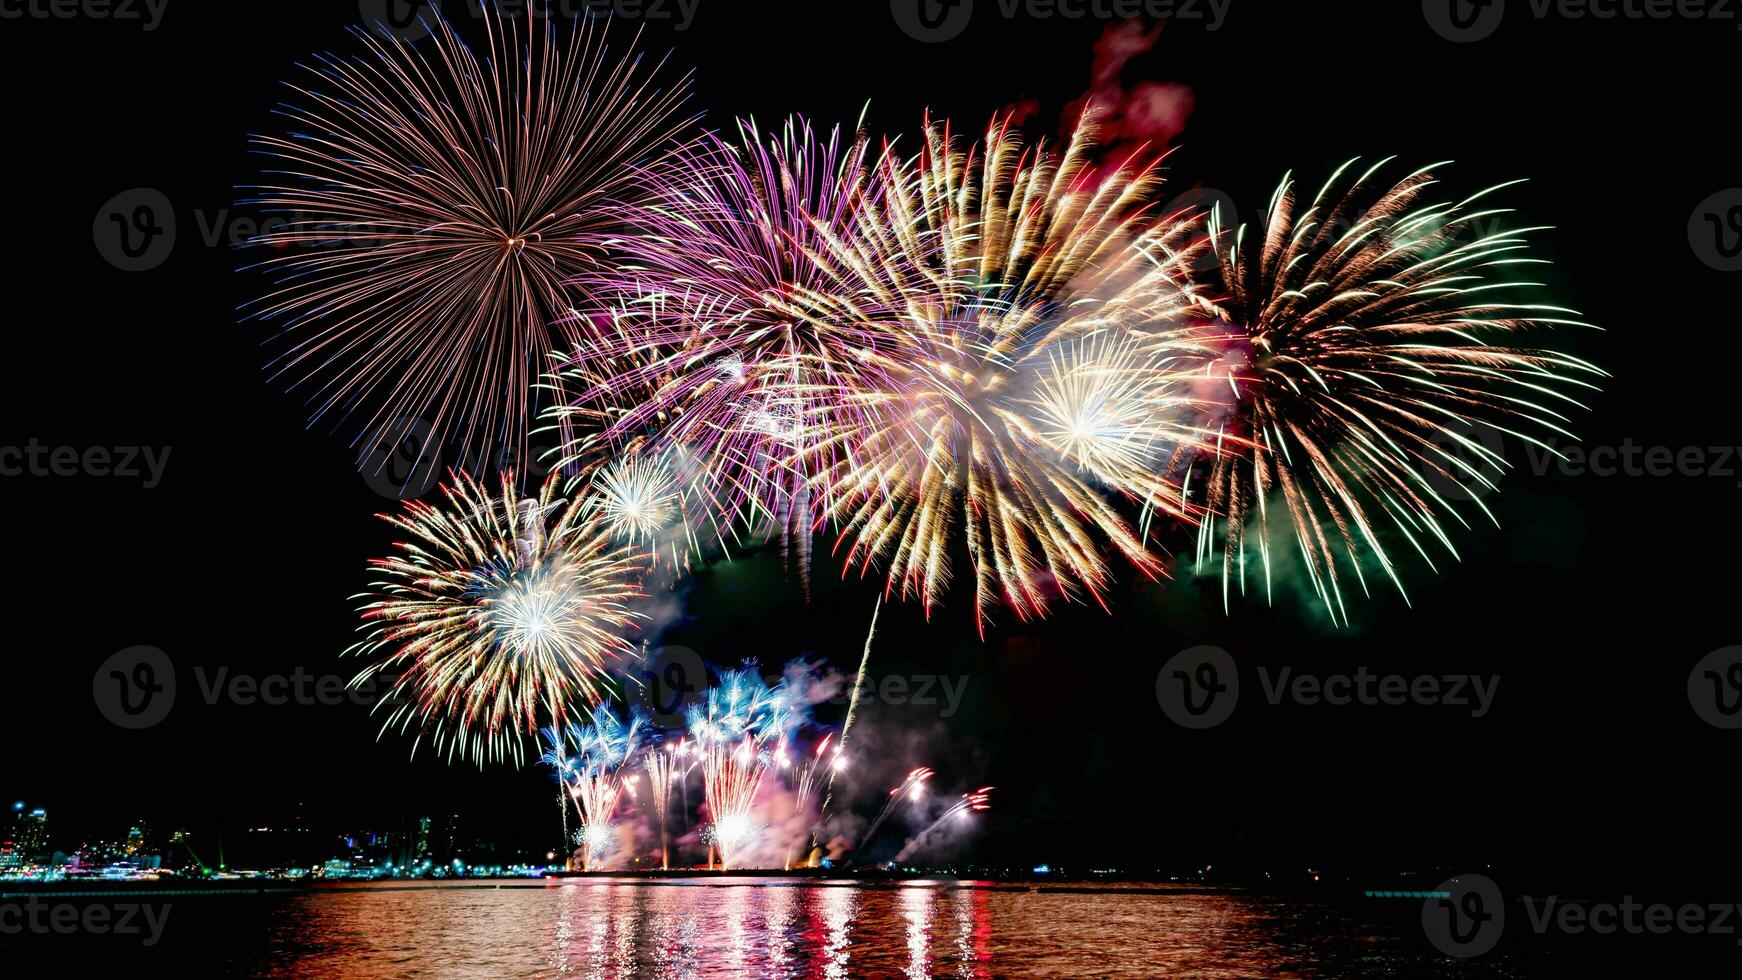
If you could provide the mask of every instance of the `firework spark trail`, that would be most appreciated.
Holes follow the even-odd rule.
[[[509,472],[495,494],[464,473],[443,488],[443,506],[409,501],[400,515],[381,517],[407,536],[394,556],[370,562],[378,577],[361,608],[367,638],[346,652],[370,661],[350,683],[355,688],[378,677],[394,679],[379,707],[394,705],[381,729],[419,730],[414,747],[427,737],[449,758],[468,756],[478,763],[523,759],[523,741],[545,723],[562,724],[579,705],[598,702],[606,672],[634,650],[624,636],[637,617],[628,604],[639,595],[640,563],[601,527],[583,521],[579,503],[564,504],[555,497],[556,479],[547,479],[537,497],[524,506]]]
[[[893,860],[899,862],[922,850],[931,834],[955,819],[977,812],[982,812],[989,809],[989,794],[996,787],[986,786],[964,795],[933,822],[907,842]]]
[[[1571,436],[1565,412],[1584,407],[1572,396],[1604,373],[1575,356],[1517,345],[1525,331],[1585,326],[1571,309],[1516,301],[1517,291],[1541,285],[1514,277],[1539,261],[1525,255],[1530,228],[1495,230],[1507,211],[1477,204],[1503,184],[1451,205],[1422,200],[1437,182],[1425,167],[1377,190],[1372,185],[1385,160],[1347,180],[1358,161],[1350,161],[1301,210],[1290,178],[1277,189],[1261,227],[1228,231],[1212,215],[1210,288],[1221,296],[1211,323],[1223,336],[1223,352],[1202,371],[1233,397],[1218,428],[1224,450],[1210,456],[1199,491],[1217,517],[1200,525],[1198,563],[1211,562],[1220,537],[1224,602],[1235,584],[1244,593],[1250,549],[1262,567],[1267,600],[1272,593],[1273,525],[1293,537],[1318,598],[1334,621],[1348,622],[1339,565],[1352,568],[1364,593],[1363,557],[1374,562],[1408,600],[1386,537],[1404,541],[1432,567],[1434,544],[1457,558],[1447,521],[1468,526],[1458,506],[1467,501],[1494,519],[1482,500],[1507,462],[1484,438],[1512,438],[1560,455],[1542,436]]]
[[[803,814],[811,800],[815,797],[818,786],[818,771],[823,765],[833,734],[828,734],[823,737],[808,757],[797,769],[792,788],[794,792],[794,809],[796,813]],[[814,848],[817,842],[816,836],[826,812],[819,810],[819,816],[808,837],[810,846]],[[783,748],[780,758],[782,770],[790,770],[790,764],[786,759]],[[790,869],[792,862],[792,847],[789,846],[785,866]],[[794,845],[800,842],[795,840]]]
[[[819,517],[840,528],[839,549],[848,568],[885,565],[888,591],[919,597],[929,612],[948,586],[956,546],[963,545],[972,564],[979,628],[1001,600],[1025,620],[1042,615],[1054,596],[1101,598],[1112,575],[1100,553],[1104,541],[1152,578],[1164,571],[1145,530],[1155,513],[1191,521],[1196,512],[1159,464],[1180,447],[1198,445],[1206,435],[1185,422],[1199,343],[1195,326],[1176,330],[1176,320],[1199,305],[1184,283],[1195,251],[1191,222],[1153,213],[1156,164],[1129,160],[1105,169],[1089,163],[1097,127],[1087,111],[1062,154],[1022,146],[1006,121],[995,118],[981,144],[963,146],[945,123],[927,125],[925,146],[913,162],[882,156],[877,183],[853,235],[834,238],[817,265],[831,274],[830,293],[854,297],[852,309],[869,323],[898,325],[882,345],[861,355],[876,368],[859,370],[816,404],[825,438],[815,443]]]
[[[858,850],[862,851],[882,825],[902,801],[917,801],[923,794],[925,784],[935,773],[928,767],[920,767],[911,771],[900,785],[892,790],[887,801],[860,841]]]
[[[650,746],[644,754],[643,763],[649,778],[650,795],[660,831],[661,861],[662,870],[669,870],[669,848],[668,825],[671,792],[674,776],[682,779],[682,772],[676,767],[676,758],[681,752],[683,742],[679,742],[664,746]]]
[[[444,442],[459,446],[464,460],[505,460],[525,470],[531,393],[554,348],[550,327],[568,307],[566,284],[596,263],[603,235],[619,221],[618,201],[634,195],[637,171],[661,158],[690,120],[680,116],[690,78],[662,90],[639,54],[607,61],[607,31],[585,16],[564,34],[553,19],[506,14],[485,3],[480,20],[488,37],[480,56],[447,21],[435,15],[428,48],[360,28],[361,57],[320,56],[307,84],[290,84],[301,106],[280,106],[290,132],[251,140],[271,165],[250,201],[280,221],[248,244],[281,253],[256,264],[277,278],[276,290],[251,305],[251,316],[280,324],[285,347],[270,370],[306,389],[312,417],[362,418],[355,444],[365,457],[421,435],[418,462],[429,467]]]
[[[813,795],[815,795],[817,783],[817,770],[822,765],[833,735],[826,735],[819,743],[809,759],[800,770],[796,786],[796,804],[801,811]]]
[[[827,787],[820,813],[822,818],[827,817],[832,799],[832,792],[836,777],[846,765],[844,750],[847,737],[851,729],[867,669],[882,599],[881,593],[875,602],[873,616],[867,634],[849,702],[848,710],[840,737],[836,744],[834,761],[830,768]],[[817,842],[813,836],[813,845]]]

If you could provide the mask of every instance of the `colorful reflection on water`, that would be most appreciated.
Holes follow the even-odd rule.
[[[966,882],[917,882],[883,885],[764,879],[653,881],[593,878],[529,886],[372,886],[318,891],[292,897],[271,915],[264,956],[232,963],[246,972],[285,976],[550,976],[598,978],[791,978],[1198,977],[1464,976],[1462,965],[1434,957],[1417,943],[1328,905],[1186,890],[1111,887],[1058,892]],[[1503,965],[1489,960],[1484,975],[1508,975]]]

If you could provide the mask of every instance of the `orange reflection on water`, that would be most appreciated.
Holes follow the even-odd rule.
[[[921,979],[1043,975],[1146,978],[1158,976],[1346,976],[1447,975],[1446,964],[1330,904],[1162,887],[1032,888],[971,882],[867,883],[734,878],[661,880],[591,879],[544,883],[419,883],[310,890],[271,908],[263,930],[266,940],[232,959],[239,972],[278,976],[398,977],[413,974],[448,977],[727,978],[843,978],[901,976]]]

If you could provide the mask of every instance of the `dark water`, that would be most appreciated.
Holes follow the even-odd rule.
[[[1674,947],[1655,937],[1629,943],[1613,937],[1542,939],[1526,930],[1522,914],[1509,918],[1501,948],[1469,961],[1442,956],[1425,940],[1421,902],[1365,900],[1347,895],[1278,896],[1157,886],[1029,887],[966,882],[857,883],[718,878],[663,880],[604,879],[323,886],[263,893],[261,887],[218,893],[208,886],[127,888],[41,895],[0,891],[0,977],[117,976],[741,978],[1246,978],[1740,976],[1734,937]],[[92,929],[16,929],[19,902],[59,905],[70,918],[95,909],[112,916],[129,904],[150,903],[160,928],[152,941]],[[1696,962],[1716,952],[1725,964],[1715,969]]]
[[[363,887],[279,897],[257,936],[228,935],[246,946],[210,965],[228,972],[275,976],[428,977],[567,976],[596,978],[879,977],[935,978],[1052,977],[1319,977],[1512,975],[1503,958],[1470,965],[1437,957],[1417,938],[1326,905],[1235,895],[1118,887],[1068,892],[963,887],[963,883],[915,883],[878,887],[781,881],[663,882],[590,880],[526,887]],[[210,945],[229,946],[220,935]]]

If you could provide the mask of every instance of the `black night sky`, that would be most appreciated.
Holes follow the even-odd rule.
[[[3,22],[11,234],[1,237],[11,303],[1,445],[171,447],[161,480],[6,476],[10,611],[0,724],[0,794],[47,808],[56,845],[121,834],[133,819],[235,843],[245,827],[301,822],[317,834],[399,826],[419,816],[457,812],[477,838],[540,854],[556,837],[545,773],[407,759],[410,745],[359,706],[206,704],[200,676],[352,673],[353,596],[393,537],[375,515],[393,505],[357,474],[345,434],[307,426],[302,404],[264,376],[267,330],[236,313],[265,286],[229,243],[258,217],[234,203],[257,172],[246,137],[276,126],[270,110],[312,51],[352,51],[356,3],[170,3],[159,26],[31,18]],[[967,678],[961,706],[868,703],[864,723],[883,734],[863,794],[883,794],[903,764],[936,767],[940,788],[998,787],[971,858],[985,865],[1257,870],[1329,868],[1360,875],[1495,865],[1632,887],[1734,867],[1732,782],[1739,734],[1703,723],[1688,704],[1688,674],[1700,657],[1737,641],[1733,552],[1742,536],[1742,460],[1723,476],[1536,473],[1523,453],[1491,507],[1504,529],[1476,523],[1436,573],[1406,558],[1410,605],[1378,584],[1339,630],[1290,590],[1222,610],[1218,581],[1191,574],[1192,532],[1168,534],[1180,566],[1171,582],[1147,583],[1123,567],[1110,607],[1060,607],[1048,621],[1022,625],[1006,612],[980,641],[964,588],[927,622],[912,602],[883,606],[871,674]],[[1547,294],[1607,329],[1563,340],[1614,375],[1574,427],[1593,446],[1725,447],[1740,444],[1731,375],[1742,357],[1733,274],[1713,270],[1689,247],[1689,216],[1712,194],[1741,183],[1733,150],[1735,23],[1509,20],[1493,39],[1462,46],[1436,36],[1416,4],[1234,2],[1219,30],[1181,18],[1122,77],[1190,86],[1196,107],[1167,166],[1172,191],[1215,187],[1255,215],[1286,169],[1313,186],[1348,157],[1396,155],[1410,165],[1457,160],[1441,174],[1457,193],[1524,176],[1503,199],[1537,235]],[[696,104],[716,127],[750,114],[769,127],[789,113],[851,127],[868,101],[868,129],[912,138],[927,107],[975,131],[994,110],[1034,99],[1031,133],[1055,136],[1062,111],[1087,89],[1100,22],[979,16],[960,39],[928,45],[903,34],[884,0],[702,2],[688,31],[651,21],[645,46],[696,70]],[[770,669],[803,655],[851,672],[879,589],[819,552],[809,600],[775,548],[704,569],[674,592],[684,614],[663,637],[723,666],[754,656]],[[1483,718],[1461,708],[1268,705],[1255,671],[1500,675],[1493,709]],[[1156,675],[1172,655],[1203,644],[1230,650],[1250,686],[1230,723],[1202,733],[1176,727],[1157,706]],[[114,652],[143,643],[164,650],[177,668],[177,705],[164,723],[137,733],[112,726],[92,703],[92,672]],[[164,265],[140,274],[116,270],[93,248],[92,217],[117,192],[155,187],[173,204],[178,241]]]

